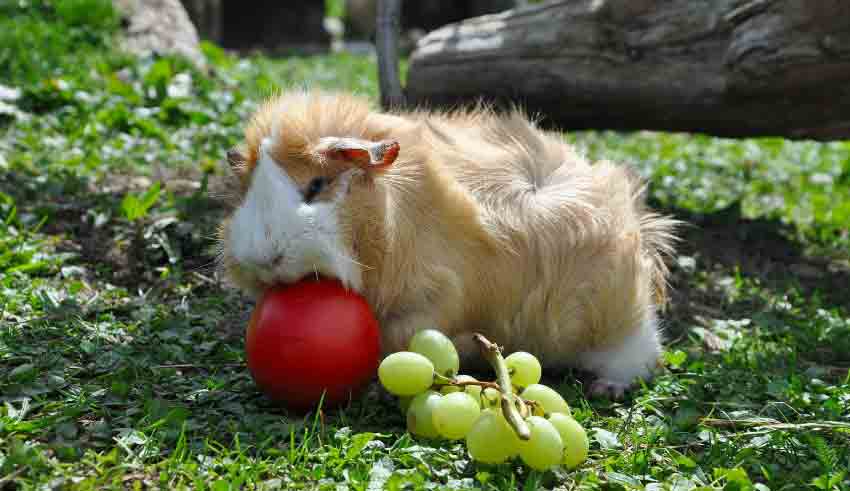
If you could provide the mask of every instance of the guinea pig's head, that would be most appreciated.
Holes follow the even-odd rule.
[[[346,100],[302,98],[294,100],[281,99],[268,103],[258,111],[247,128],[245,142],[227,152],[227,158],[237,182],[235,206],[220,225],[221,258],[225,273],[233,283],[247,292],[257,294],[270,285],[291,283],[312,275],[336,278],[355,290],[362,289],[362,270],[356,242],[364,223],[373,222],[376,217],[364,217],[380,209],[381,198],[373,179],[394,163],[399,151],[399,143],[389,139],[364,136],[365,108]]]

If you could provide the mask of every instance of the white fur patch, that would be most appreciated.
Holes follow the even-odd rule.
[[[638,378],[649,380],[655,367],[661,351],[661,346],[657,319],[653,316],[649,316],[639,327],[637,331],[623,340],[621,344],[610,349],[583,353],[579,356],[579,362],[581,366],[593,372],[606,383],[628,387],[635,383]]]
[[[348,256],[339,234],[338,210],[340,203],[345,196],[353,173],[348,173],[339,177],[339,190],[332,202],[305,203],[302,195],[295,182],[270,156],[271,140],[265,139],[261,145],[257,164],[252,175],[252,181],[243,203],[235,212],[231,221],[229,233],[233,258],[247,274],[254,276],[265,284],[294,282],[308,275],[317,273],[337,278],[347,286],[359,291],[362,286],[361,271],[358,264]]]

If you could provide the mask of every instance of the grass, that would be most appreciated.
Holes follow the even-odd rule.
[[[354,90],[377,98],[374,60],[341,54],[310,58],[232,58],[209,44],[203,48],[215,71],[203,75],[178,58],[136,59],[109,48],[116,24],[105,1],[0,3],[0,84],[20,90],[20,97],[0,105],[0,489],[317,489],[850,490],[850,275],[848,225],[850,221],[850,142],[818,143],[768,139],[731,140],[684,134],[585,132],[564,135],[589,154],[634,164],[650,180],[652,204],[691,223],[673,268],[674,303],[665,316],[668,341],[663,374],[622,402],[586,398],[581,373],[548,374],[592,437],[590,460],[578,470],[530,473],[520,465],[486,466],[470,462],[461,445],[420,441],[407,434],[396,404],[374,388],[339,412],[298,417],[270,403],[258,393],[244,366],[243,329],[251,305],[215,277],[211,237],[222,210],[216,186],[224,150],[238,139],[243,120],[264,96],[280,87],[309,85]]]

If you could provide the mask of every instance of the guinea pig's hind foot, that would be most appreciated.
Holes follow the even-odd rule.
[[[658,364],[661,348],[657,324],[653,317],[643,322],[635,332],[623,339],[613,347],[582,353],[579,357],[580,366],[592,372],[598,377],[590,386],[590,394],[594,396],[607,396],[616,400],[621,399],[635,384],[640,378],[647,382],[653,378],[653,373]]]

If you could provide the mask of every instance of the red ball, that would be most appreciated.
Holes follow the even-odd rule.
[[[358,396],[369,382],[376,376],[380,358],[380,337],[378,323],[365,299],[355,291],[347,289],[337,280],[322,279],[318,280],[305,280],[289,286],[273,288],[264,293],[254,310],[247,330],[246,343],[247,364],[255,383],[270,398],[298,411],[316,410],[321,399],[323,408],[337,407]]]

